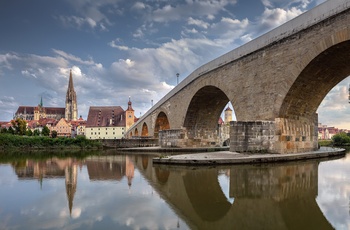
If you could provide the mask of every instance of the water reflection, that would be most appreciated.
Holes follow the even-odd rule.
[[[306,229],[333,229],[332,225],[326,219],[316,203],[318,188],[318,162],[313,161],[309,162],[277,165],[247,166],[234,166],[224,169],[207,169],[199,168],[195,169],[167,167],[155,165],[156,173],[162,170],[164,175],[166,170],[168,177],[166,183],[158,184],[157,189],[169,203],[175,206],[181,216],[186,216],[186,221],[192,228],[205,229]],[[224,174],[229,180],[229,187],[224,191],[219,179]]]
[[[120,229],[332,229],[336,226],[347,226],[335,224],[333,214],[327,214],[327,208],[323,199],[324,192],[321,188],[321,198],[318,197],[319,189],[319,174],[319,161],[294,162],[286,164],[262,165],[241,165],[209,168],[177,167],[172,166],[152,165],[152,156],[140,155],[110,155],[106,156],[90,156],[83,159],[54,157],[44,160],[21,160],[10,163],[18,182],[10,182],[7,164],[0,165],[0,228],[37,229],[56,229],[60,228],[87,229],[115,228]],[[343,160],[324,162],[331,166]],[[17,191],[26,189],[26,196]],[[326,211],[326,215],[321,211],[320,206]],[[321,177],[323,183],[326,175]],[[331,216],[331,221],[326,220]]]

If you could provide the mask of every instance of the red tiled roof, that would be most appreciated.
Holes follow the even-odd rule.
[[[219,117],[218,124],[221,125],[224,123],[224,122],[221,117]]]
[[[87,127],[110,127],[108,126],[124,127],[126,126],[125,117],[125,111],[119,106],[91,106],[89,110],[86,126]]]
[[[24,111],[27,114],[34,114],[34,111],[37,106],[19,106],[16,112],[16,114],[24,114]],[[57,107],[43,107],[45,110],[46,114],[65,114],[65,108]]]
[[[48,124],[55,125],[53,124],[57,123],[57,120],[53,118],[40,118],[38,122],[41,126],[44,126]]]

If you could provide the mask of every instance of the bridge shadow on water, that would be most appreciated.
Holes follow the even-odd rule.
[[[145,158],[140,161],[135,162],[139,170],[177,214],[184,220],[191,229],[334,229],[323,214],[316,201],[318,193],[318,172],[319,160],[308,161],[279,164],[247,165],[239,165],[220,167],[193,167],[156,165],[150,167],[152,163]]]

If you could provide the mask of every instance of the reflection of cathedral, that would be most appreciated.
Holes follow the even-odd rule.
[[[67,196],[70,214],[72,214],[73,201],[75,193],[76,193],[77,185],[77,165],[72,165],[74,166],[69,166],[65,168],[65,183]]]
[[[75,159],[69,158],[62,159],[54,158],[44,161],[39,161],[29,160],[21,162],[13,163],[13,166],[18,177],[18,179],[36,179],[40,182],[40,186],[42,186],[45,179],[65,179],[65,185],[69,211],[71,216],[72,213],[74,197],[76,193],[77,189],[78,167],[80,166],[86,165],[90,180],[94,181],[97,180],[114,180],[121,181],[125,176],[129,188],[131,187],[135,169],[132,160],[127,156],[107,156],[105,157],[91,157],[82,161],[76,161]]]
[[[15,167],[15,171],[19,179],[38,179],[42,187],[43,179],[61,179],[65,178],[66,193],[68,201],[68,206],[71,215],[73,205],[73,201],[77,186],[77,181],[78,167],[81,163],[69,158],[65,159],[52,158],[52,159],[44,161],[38,161],[28,160],[23,164],[18,164],[12,165]]]

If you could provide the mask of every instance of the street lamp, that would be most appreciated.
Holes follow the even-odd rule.
[[[177,85],[179,82],[179,73],[176,73],[177,79]]]

